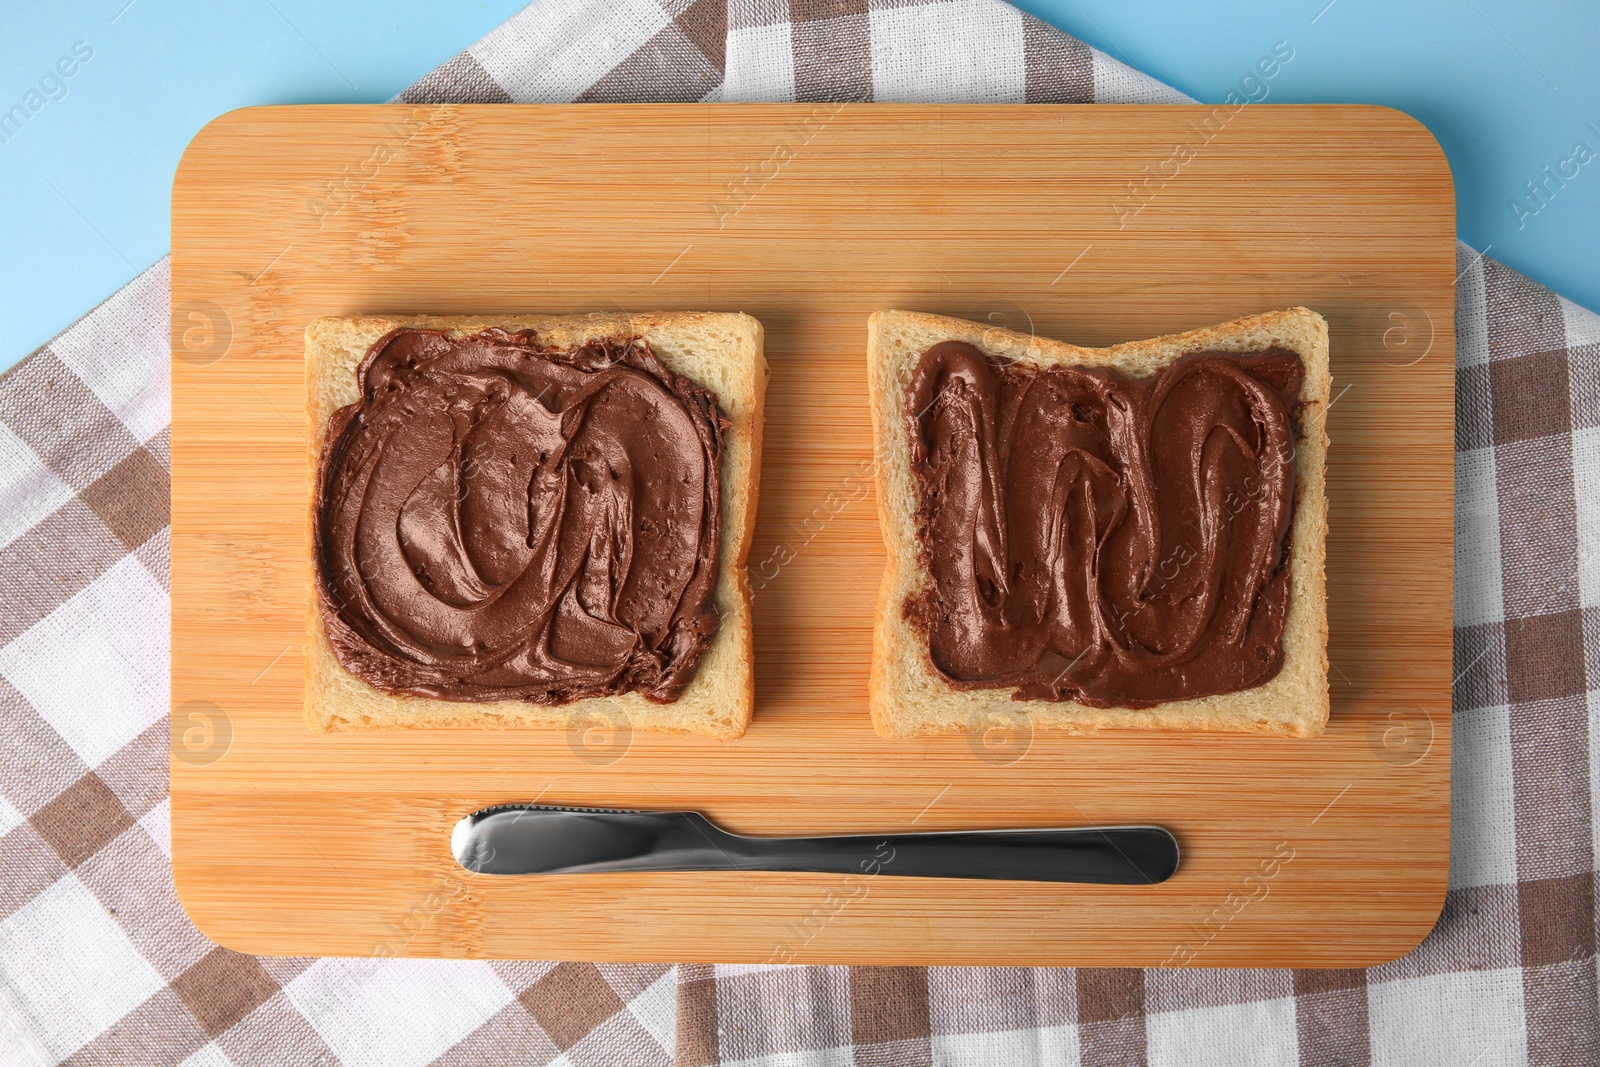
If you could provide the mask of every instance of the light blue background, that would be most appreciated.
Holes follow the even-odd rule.
[[[359,0],[154,0],[35,3],[0,0],[0,109],[20,100],[80,40],[94,55],[0,150],[0,368],[12,365],[168,251],[169,182],[184,145],[207,120],[234,107],[256,104],[385,100],[516,12],[523,0]],[[1600,310],[1600,161],[1589,164],[1520,228],[1507,203],[1584,140],[1600,152],[1600,84],[1600,10],[1589,2],[1518,4],[1511,0],[1434,0],[1405,7],[1375,0],[1215,0],[1206,4],[1112,0],[1022,0],[1019,6],[1204,101],[1217,101],[1278,40],[1290,42],[1296,56],[1271,83],[1270,102],[1366,102],[1392,105],[1419,117],[1443,143],[1456,177],[1462,238],[1582,304]]]

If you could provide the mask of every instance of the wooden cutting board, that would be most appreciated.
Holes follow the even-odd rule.
[[[1396,958],[1430,930],[1445,898],[1449,848],[1455,262],[1452,179],[1438,143],[1410,117],[1376,107],[741,105],[709,106],[393,106],[266,107],[229,113],[204,128],[185,153],[173,188],[173,865],[179,895],[199,928],[226,946],[255,953],[668,960],[1006,964],[1358,966]],[[621,310],[749,311],[765,324],[771,374],[753,575],[757,590],[756,720],[744,740],[716,744],[608,730],[447,730],[312,736],[301,722],[301,637],[307,576],[302,330],[316,315],[366,313]],[[883,307],[942,312],[1099,347],[1299,303],[1330,320],[1336,400],[1330,414],[1332,723],[1324,737],[982,735],[888,742],[872,733],[866,706],[872,611],[883,559],[872,492],[864,357],[866,316]],[[551,804],[698,809],[734,832],[793,834],[1144,823],[1169,826],[1183,842],[1184,866],[1167,884],[1136,888],[745,872],[487,879],[460,871],[447,849],[454,821],[483,805],[537,798]]]

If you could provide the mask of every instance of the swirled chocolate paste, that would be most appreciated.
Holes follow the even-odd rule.
[[[667,369],[643,340],[596,341],[571,350],[541,347],[530,334],[490,330],[458,340],[439,330],[401,328],[376,341],[356,371],[361,400],[334,413],[326,430],[314,501],[317,586],[327,635],[342,666],[380,690],[462,701],[513,699],[549,704],[634,690],[662,703],[678,698],[719,627],[713,599],[721,531],[719,477],[724,421],[713,394]]]
[[[970,344],[943,341],[924,352],[906,395],[920,550],[933,582],[904,605],[908,618],[927,632],[933,666],[960,688],[1009,687],[1017,699],[1070,700],[1097,707],[1140,707],[1251,688],[1279,672],[1290,587],[1289,534],[1295,496],[1296,401],[1305,370],[1297,354],[1277,347],[1250,354],[1192,352],[1148,377],[1132,378],[1108,368],[1033,366],[991,359]]]

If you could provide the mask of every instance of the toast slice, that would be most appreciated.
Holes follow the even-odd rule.
[[[306,327],[309,499],[314,499],[318,467],[327,425],[335,411],[358,400],[356,369],[373,343],[402,326],[446,329],[461,337],[495,326],[509,331],[533,330],[540,344],[566,349],[604,338],[644,338],[667,368],[714,393],[726,419],[720,476],[722,532],[713,599],[722,621],[685,691],[671,703],[655,703],[636,691],[551,705],[515,700],[484,702],[450,701],[381,691],[344,669],[329,643],[316,593],[313,515],[308,507],[305,568],[309,598],[305,664],[304,719],[313,732],[374,728],[569,726],[599,722],[614,727],[736,739],[747,729],[753,709],[753,644],[746,562],[756,512],[767,366],[763,354],[763,327],[754,317],[736,313],[612,313],[557,317],[519,316],[436,316],[321,318]]]
[[[1288,736],[1321,734],[1329,714],[1325,575],[1327,411],[1331,386],[1326,322],[1311,310],[1296,308],[1250,316],[1185,333],[1095,350],[932,314],[886,310],[872,315],[869,326],[869,379],[876,450],[876,482],[881,532],[888,552],[876,617],[870,696],[872,719],[879,735],[895,738],[986,729],[1000,716],[1015,721],[1025,716],[1027,729],[1084,733],[1107,729],[1244,732]],[[990,356],[1035,365],[1108,366],[1136,379],[1154,373],[1190,351],[1254,352],[1276,345],[1299,354],[1306,370],[1300,394],[1296,492],[1290,535],[1290,589],[1280,673],[1252,689],[1157,704],[1149,708],[1093,707],[1066,700],[1012,700],[1013,686],[974,689],[953,687],[932,665],[927,634],[907,619],[903,606],[932,584],[917,538],[918,493],[904,411],[911,376],[926,349],[941,341],[965,341]]]

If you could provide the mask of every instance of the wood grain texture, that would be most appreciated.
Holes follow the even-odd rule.
[[[173,864],[179,895],[200,929],[227,946],[257,953],[651,960],[1356,967],[1402,955],[1432,927],[1444,899],[1449,847],[1455,267],[1453,189],[1442,151],[1420,124],[1386,108],[1248,106],[1207,130],[1208,108],[905,105],[543,106],[293,106],[231,112],[201,131],[181,161],[173,193]],[[771,369],[759,519],[750,561],[756,593],[757,703],[752,729],[738,742],[472,729],[311,736],[300,720],[304,548],[302,329],[326,314],[745,310],[764,322]],[[891,307],[946,313],[1100,347],[1299,303],[1330,321],[1335,401],[1329,420],[1331,725],[1323,738],[989,735],[886,741],[874,736],[865,702],[873,606],[883,558],[872,498],[864,353],[867,315]],[[778,834],[1134,823],[1168,825],[1184,845],[1184,867],[1165,885],[1138,889],[795,874],[615,875],[492,880],[458,870],[446,849],[452,823],[482,805],[535,798],[579,805],[700,809],[733,831]],[[232,727],[221,758],[185,732],[189,701],[214,703]]]

